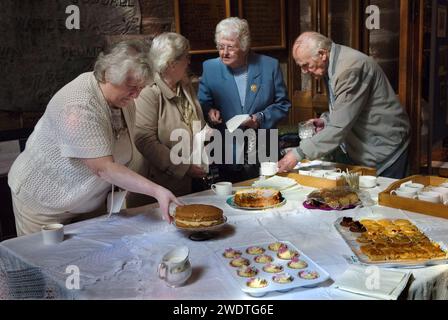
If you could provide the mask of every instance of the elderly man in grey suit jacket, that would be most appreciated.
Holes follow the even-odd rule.
[[[316,32],[305,32],[298,37],[293,47],[293,56],[296,63],[301,69],[304,74],[308,73],[317,78],[324,78],[328,86],[329,104],[329,113],[325,113],[321,118],[309,120],[315,125],[317,134],[308,139],[302,140],[299,147],[291,150],[279,161],[279,168],[282,172],[290,170],[303,158],[314,159],[321,157],[341,147],[354,164],[375,167],[378,175],[395,178],[406,177],[408,149],[410,138],[410,127],[408,115],[397,99],[396,95],[383,71],[373,59],[354,49],[333,43],[330,39]]]

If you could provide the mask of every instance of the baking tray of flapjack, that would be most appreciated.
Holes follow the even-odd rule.
[[[341,217],[335,221],[334,226],[361,263],[369,265],[377,265],[383,267],[421,267],[448,263],[448,249],[444,243],[435,241],[419,230],[417,226],[409,220],[403,219],[380,219],[376,220],[367,218],[362,218],[355,220],[349,217]]]

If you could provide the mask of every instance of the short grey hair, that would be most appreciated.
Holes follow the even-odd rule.
[[[236,17],[230,17],[220,21],[216,27],[215,36],[215,42],[218,46],[219,41],[223,38],[228,38],[228,39],[236,37],[239,40],[241,49],[246,52],[250,49],[251,39],[249,27],[247,20]]]
[[[151,77],[151,68],[149,62],[149,45],[143,41],[134,39],[118,42],[99,54],[94,66],[94,75],[97,80],[102,83],[109,82],[118,85],[122,84],[130,74],[137,80],[147,82]]]
[[[173,62],[179,59],[184,55],[188,53],[190,49],[189,41],[183,36],[177,33],[171,32],[166,32],[159,35],[153,39],[150,51],[150,57],[152,64],[153,72],[156,73],[156,72],[160,74],[164,72],[171,62]]]
[[[312,57],[318,56],[320,49],[324,49],[330,52],[333,41],[325,36],[317,32],[312,31],[308,31],[301,34],[295,41],[293,48],[294,52],[298,48],[310,50],[309,51]]]

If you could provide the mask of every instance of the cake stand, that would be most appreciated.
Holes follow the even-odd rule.
[[[179,230],[184,232],[188,234],[188,238],[191,240],[196,241],[203,241],[208,240],[214,237],[215,233],[213,232],[216,231],[226,224],[227,220],[227,216],[223,216],[223,222],[220,224],[208,227],[189,228],[177,226],[174,221],[174,226]]]

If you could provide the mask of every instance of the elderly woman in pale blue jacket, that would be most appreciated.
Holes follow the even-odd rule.
[[[242,128],[265,129],[275,128],[278,122],[286,117],[291,105],[287,96],[287,92],[278,60],[267,56],[254,53],[250,51],[250,33],[247,21],[236,17],[232,17],[223,20],[216,26],[215,39],[220,58],[211,59],[204,62],[203,67],[203,72],[199,87],[198,97],[204,112],[211,124],[218,126],[239,114],[250,114],[250,119],[243,123]],[[237,171],[237,176],[241,179],[249,178],[258,175],[258,168],[248,173],[240,172],[238,166],[231,166],[229,171]]]

